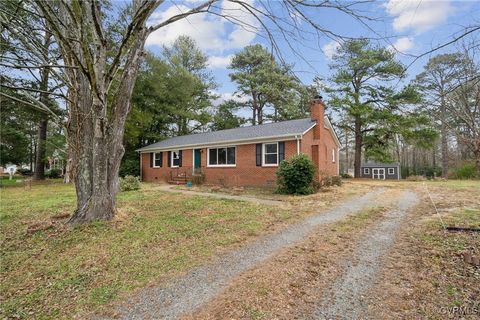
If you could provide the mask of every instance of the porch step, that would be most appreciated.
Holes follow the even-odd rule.
[[[186,182],[187,181],[187,177],[183,176],[175,176],[170,179],[173,181],[182,181]]]
[[[182,185],[186,184],[186,181],[179,181],[173,180],[169,180],[168,183],[174,185]]]

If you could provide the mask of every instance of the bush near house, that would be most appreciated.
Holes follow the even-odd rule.
[[[285,194],[296,194],[303,195],[310,194],[314,192],[313,184],[315,172],[315,165],[306,155],[301,154],[281,162],[277,172],[277,192]]]
[[[139,190],[140,188],[140,181],[138,177],[128,175],[123,178],[120,178],[120,190],[123,191],[128,191]]]
[[[132,176],[140,176],[140,163],[139,159],[124,159],[121,164],[119,173],[120,177],[125,177],[129,175]]]

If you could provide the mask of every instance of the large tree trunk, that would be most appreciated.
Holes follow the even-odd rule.
[[[79,75],[77,92],[72,92],[72,97],[75,104],[71,106],[71,120],[68,126],[70,152],[72,159],[73,180],[76,188],[77,200],[77,207],[69,223],[82,223],[97,220],[108,220],[114,217],[117,189],[111,187],[110,179],[119,174],[113,170],[116,166],[110,167],[112,149],[109,138],[112,133],[106,118],[106,104],[102,104],[98,98],[94,99],[88,83],[83,75]],[[86,113],[93,106],[93,112]],[[80,126],[83,134],[78,134]]]
[[[130,102],[135,80],[141,60],[145,38],[142,34],[139,34],[128,56],[125,71],[119,81],[118,89],[113,96],[112,106],[107,106],[107,95],[105,87],[98,83],[97,93],[92,92],[90,83],[82,73],[76,73],[77,88],[71,92],[72,106],[70,110],[70,122],[68,126],[70,148],[69,153],[72,157],[72,171],[77,194],[77,207],[69,222],[73,224],[83,223],[96,220],[109,220],[114,217],[116,210],[116,196],[119,190],[119,172],[121,160],[124,154],[123,139],[126,119],[131,107]],[[78,127],[82,127],[82,134],[78,134]],[[103,67],[98,64],[99,73]]]
[[[35,165],[33,180],[45,180],[45,166],[46,146],[47,130],[48,120],[45,116],[39,121],[38,130],[38,136],[36,152]]]
[[[361,129],[361,118],[360,120],[358,116],[355,120],[355,145],[354,166],[354,177],[357,178],[361,177],[361,164],[362,150],[363,138]]]

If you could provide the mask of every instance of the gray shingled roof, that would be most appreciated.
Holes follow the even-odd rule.
[[[369,162],[362,164],[362,167],[394,167],[398,167],[399,165],[399,163],[382,163]]]
[[[309,118],[292,120],[253,126],[243,127],[196,134],[173,137],[144,147],[137,150],[138,151],[158,150],[185,147],[199,145],[197,146],[231,142],[236,142],[252,140],[261,140],[262,138],[293,137],[296,135],[301,135],[315,124],[315,121]]]

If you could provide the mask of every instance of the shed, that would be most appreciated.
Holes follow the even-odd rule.
[[[388,179],[391,180],[399,180],[401,172],[400,171],[400,163],[381,163],[367,162],[361,166],[361,177],[366,178],[384,180]]]

